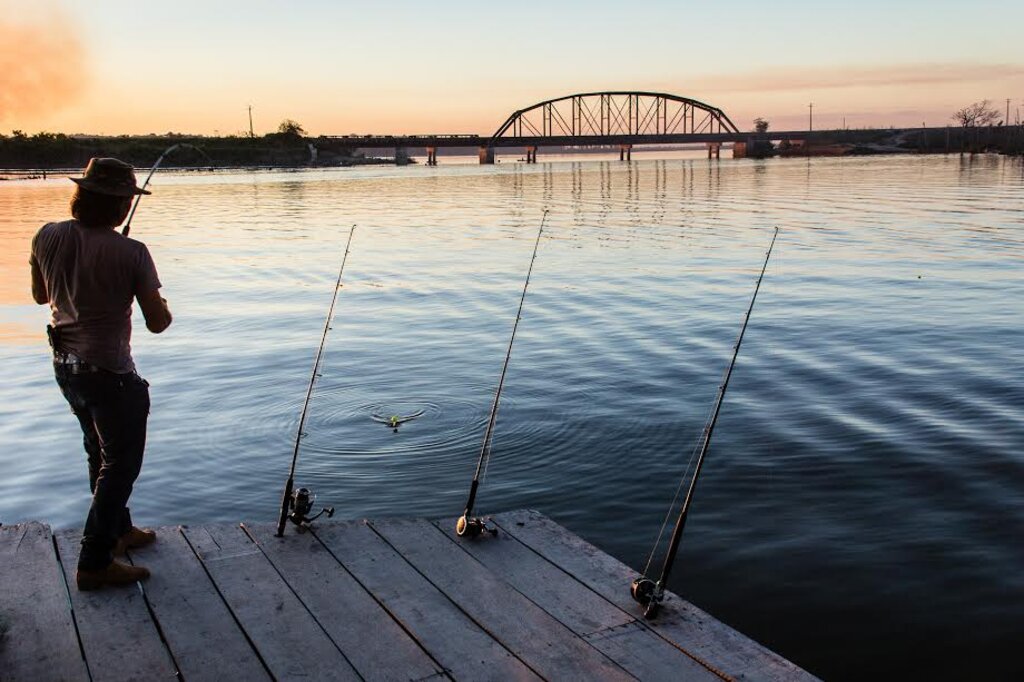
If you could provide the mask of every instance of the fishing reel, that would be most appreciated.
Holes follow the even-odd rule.
[[[644,607],[643,615],[645,619],[653,619],[657,614],[660,609],[660,605],[664,595],[663,589],[651,579],[641,576],[633,580],[630,591],[634,600]]]
[[[334,507],[325,507],[314,515],[310,517],[316,498],[308,488],[300,487],[294,491],[289,501],[290,512],[288,516],[289,520],[296,524],[300,533],[308,529],[313,521],[325,514],[329,519],[334,513]]]
[[[496,537],[498,533],[497,529],[489,524],[489,519],[474,517],[469,517],[465,514],[458,519],[456,526],[456,533],[458,537],[476,538],[483,533],[489,533],[492,537]]]

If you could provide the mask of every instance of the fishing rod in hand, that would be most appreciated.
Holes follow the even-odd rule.
[[[710,443],[728,385],[761,284],[779,231],[776,227],[737,339],[734,345],[732,358],[726,370],[722,383],[719,388],[710,417],[704,428],[695,467],[667,549],[660,577],[655,581],[646,576],[655,551],[660,543],[665,526],[659,534],[643,574],[632,581],[631,588],[631,595],[644,609],[644,618],[651,619],[656,616],[660,608],[668,578],[671,572],[692,503],[696,486]],[[678,496],[678,492],[670,507],[669,514],[675,506]],[[678,489],[681,490],[686,473]]]
[[[147,188],[153,176],[166,156],[172,152],[180,148],[189,148],[194,150],[204,156],[207,160],[211,160],[209,156],[200,148],[187,143],[178,143],[168,148],[159,156],[157,160],[151,168],[142,186],[143,191]],[[143,194],[138,194],[122,230],[122,235],[128,236],[131,226],[131,222],[142,198]]]
[[[349,234],[319,346],[316,355],[300,417],[295,439],[293,453],[288,478],[285,485],[282,497],[280,516],[276,536],[283,536],[287,521],[290,520],[298,526],[300,533],[307,529],[310,523],[321,515],[333,516],[334,511],[333,507],[325,507],[314,516],[309,516],[316,497],[306,488],[294,489],[294,477],[307,417],[316,382],[320,375],[320,367],[328,335],[332,324],[338,293],[342,286],[342,278],[356,225],[352,225]]]
[[[490,456],[492,439],[500,398],[510,359],[517,328],[521,318],[524,303],[539,245],[549,211],[545,208],[535,242],[529,267],[523,289],[515,322],[513,326],[499,381],[492,404],[481,450],[469,494],[464,513],[457,521],[456,532],[459,537],[476,537],[485,531],[496,536],[497,530],[487,524],[487,520],[472,516],[481,475]]]

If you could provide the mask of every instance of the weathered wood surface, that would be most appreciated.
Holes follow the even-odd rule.
[[[812,676],[672,594],[658,620],[645,622],[627,592],[635,572],[536,512],[512,512],[494,517],[503,533],[471,540],[454,537],[452,521],[403,520],[320,522],[314,532],[276,537],[270,524],[159,528],[157,544],[130,554],[129,561],[149,567],[154,575],[141,584],[92,592],[78,592],[74,580],[79,544],[78,532],[51,533],[42,523],[0,528],[0,680],[221,680],[225,679],[394,680],[617,680],[814,680]]]
[[[640,679],[647,680],[719,681],[732,678],[713,672],[684,652],[653,633],[638,620],[587,635],[586,640]]]
[[[417,640],[421,642],[454,678],[470,680],[535,680],[539,677],[504,647],[497,637],[484,630],[363,522],[324,524],[316,529],[316,535],[357,579],[371,591]]]
[[[244,525],[246,530],[310,612],[323,627],[334,642],[344,653],[364,680],[402,680],[426,678],[443,671],[427,654],[329,552],[322,544],[304,535],[287,533],[282,537],[275,537],[276,525],[268,524]]]
[[[548,679],[578,679],[625,680],[632,678],[628,673],[505,582],[498,579],[483,566],[453,545],[452,541],[430,522],[423,520],[393,520],[371,523],[372,528],[377,532],[425,577],[489,632],[501,633],[499,638],[505,646],[539,674]]]
[[[637,617],[613,604],[508,534],[499,532],[496,537],[484,536],[473,540],[457,539],[454,520],[446,520],[434,524],[467,552],[529,599],[632,674],[642,679],[719,680],[718,676],[668,642],[659,638],[637,622]]]
[[[653,621],[643,621],[652,631],[706,665],[727,677],[751,680],[817,680],[812,675],[677,596],[667,591],[661,614]],[[516,511],[496,515],[493,520],[499,527],[625,611],[639,613],[638,606],[629,595],[629,586],[637,572],[535,511]]]
[[[584,636],[633,621],[634,617],[626,613],[506,533],[500,533],[494,537],[487,535],[474,539],[457,538],[454,519],[440,521],[435,524],[445,535],[488,569],[503,579],[533,602],[544,609],[576,634]]]
[[[78,627],[82,649],[93,681],[126,681],[171,680],[176,677],[177,671],[152,619],[138,584],[95,591],[79,591],[76,586],[75,575],[81,537],[79,531],[62,531],[56,534],[57,545],[68,584],[74,616]]]
[[[149,568],[153,575],[143,583],[143,591],[183,678],[190,682],[208,680],[212,682],[229,679],[266,680],[270,678],[258,656],[222,599],[178,527],[158,528],[157,543],[131,554],[131,561]]]
[[[68,605],[64,579],[55,553],[51,531],[48,526],[35,522],[15,526],[0,527],[0,680],[88,680],[88,673],[78,645],[74,624]]]
[[[358,675],[335,644],[302,604],[263,553],[237,524],[183,528],[183,533],[207,570],[224,599],[258,650],[273,676],[278,679],[359,680]]]

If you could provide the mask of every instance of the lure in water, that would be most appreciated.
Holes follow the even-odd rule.
[[[375,421],[386,425],[395,429],[402,424],[415,419],[425,413],[422,409],[408,415],[402,416],[396,415],[386,416],[375,413],[370,416]]]

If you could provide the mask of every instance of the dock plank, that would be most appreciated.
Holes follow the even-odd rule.
[[[138,585],[82,593],[73,585],[80,537],[78,532],[51,533],[44,524],[0,528],[0,680],[49,679],[88,680],[233,679],[456,680],[627,679],[709,682],[716,680],[815,680],[811,675],[671,593],[658,620],[645,621],[627,589],[636,572],[535,511],[518,511],[494,516],[502,534],[472,540],[454,537],[453,520],[320,521],[313,532],[276,538],[269,524],[160,529],[157,544],[132,552],[129,559],[150,567],[154,576]]]
[[[620,680],[634,679],[626,671],[463,551],[459,550],[443,532],[427,520],[392,520],[371,523],[371,527],[432,583],[489,632],[498,633],[503,644],[542,676],[549,679],[587,679]]]
[[[672,593],[666,593],[666,600],[661,614],[654,621],[639,621],[652,631],[728,677],[755,680],[775,681],[779,680],[804,681],[817,680],[814,676]],[[639,613],[639,607],[629,595],[629,586],[637,572],[535,511],[517,511],[495,515],[494,520],[502,529],[569,573],[624,610]]]
[[[659,637],[637,620],[623,625],[586,636],[587,641],[642,680],[677,680],[689,682],[719,682],[723,679],[732,679],[715,673],[703,666],[678,648]]]
[[[454,520],[444,520],[434,524],[464,550],[552,616],[639,679],[721,680],[718,676],[668,642],[656,636],[637,622],[637,618],[609,602],[569,574],[506,533],[469,540],[456,538]]]
[[[13,681],[46,679],[63,681],[88,680],[88,672],[80,650],[64,582],[49,527],[36,521],[23,524],[0,527],[0,561],[3,577],[0,581],[0,679]]]
[[[318,525],[315,531],[316,536],[360,583],[376,597],[455,679],[490,681],[517,680],[538,680],[538,676],[490,635],[482,629],[363,522],[336,522]]]
[[[636,619],[613,605],[562,570],[508,534],[500,533],[494,537],[487,535],[474,539],[459,539],[455,532],[455,519],[446,519],[434,523],[455,544],[577,634],[583,636],[631,622]]]
[[[244,524],[245,529],[365,680],[419,680],[442,672],[441,667],[434,662],[391,616],[348,572],[317,539],[309,534],[297,534],[290,530],[284,537],[276,537],[276,524]]]
[[[257,649],[275,679],[358,680],[359,676],[321,627],[317,623],[260,550],[239,526],[210,526],[202,527],[182,527],[182,533],[203,563],[230,609]]]
[[[65,575],[85,657],[92,680],[143,681],[176,678],[177,671],[151,617],[138,584],[95,591],[79,591],[75,585],[75,576],[81,536],[80,531],[61,531],[55,535]]]
[[[143,591],[160,626],[166,642],[183,677],[190,682],[208,680],[212,682],[227,679],[262,680],[271,679],[198,559],[177,526],[158,529],[158,541],[145,549],[131,553],[131,561],[151,569],[152,575],[143,585]]]

